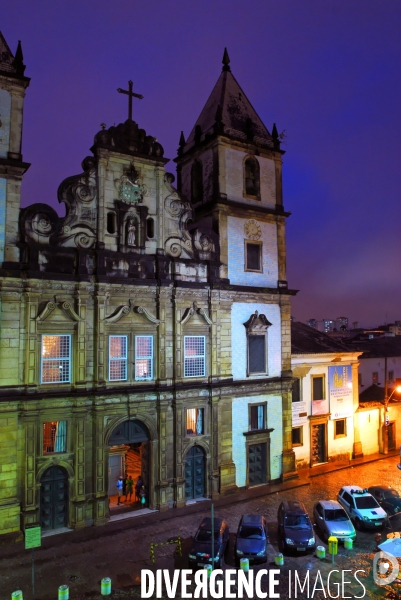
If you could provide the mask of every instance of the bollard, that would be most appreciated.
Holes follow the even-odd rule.
[[[352,549],[353,547],[353,540],[350,538],[345,538],[344,541],[344,548],[347,549]]]
[[[331,535],[328,539],[328,550],[332,557],[332,564],[334,564],[334,556],[338,554],[338,541],[337,537]]]
[[[66,585],[62,585],[58,587],[58,600],[68,600],[69,598],[69,587]]]
[[[12,600],[23,600],[23,592],[21,590],[17,590],[17,591],[12,592],[11,596]]]
[[[213,568],[211,564],[205,564],[203,568],[207,570],[207,579],[209,579],[213,570]]]
[[[324,559],[325,557],[325,552],[326,552],[324,547],[322,546],[317,546],[316,549],[316,556],[320,559]]]
[[[274,557],[274,561],[277,566],[281,566],[284,565],[284,557],[282,553],[276,553]]]
[[[111,578],[107,577],[101,580],[101,595],[106,596],[111,594]]]
[[[247,558],[241,558],[240,561],[240,569],[244,571],[245,572],[249,572],[249,559]]]

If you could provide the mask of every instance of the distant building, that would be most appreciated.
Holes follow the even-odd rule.
[[[307,321],[307,325],[325,333],[337,332],[344,331],[348,330],[348,317],[339,317],[335,319],[327,319],[317,320],[313,318]]]

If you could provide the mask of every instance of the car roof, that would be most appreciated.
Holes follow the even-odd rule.
[[[283,508],[285,512],[289,512],[301,514],[307,514],[306,508],[302,502],[294,501],[283,501],[282,504]]]
[[[265,518],[261,515],[251,514],[244,514],[242,517],[242,525],[262,525]]]
[[[369,486],[368,490],[384,490],[382,491],[389,490],[394,490],[396,489],[390,486],[384,485],[375,485],[373,486]]]
[[[343,511],[343,508],[339,502],[334,500],[320,500],[318,503],[326,510],[342,509]]]
[[[204,517],[201,522],[199,526],[201,528],[211,528],[212,520],[210,517]],[[214,529],[220,529],[224,520],[224,519],[215,517],[214,520]]]
[[[343,486],[340,491],[345,491],[349,493],[351,495],[370,495],[370,493],[366,490],[368,489],[363,489],[359,486],[353,485],[355,486]]]

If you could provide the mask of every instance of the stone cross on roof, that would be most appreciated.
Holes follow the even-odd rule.
[[[132,121],[132,100],[134,97],[139,99],[143,99],[143,96],[139,94],[134,93],[133,90],[133,82],[130,80],[128,83],[128,90],[123,90],[121,87],[116,90],[120,93],[126,94],[129,96],[128,101],[128,119]]]

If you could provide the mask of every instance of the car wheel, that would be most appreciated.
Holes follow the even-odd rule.
[[[362,527],[361,522],[359,518],[356,518],[354,522],[355,529],[358,531],[361,531],[362,529]]]
[[[284,552],[285,548],[283,540],[280,538],[278,542],[278,547],[280,552]]]

